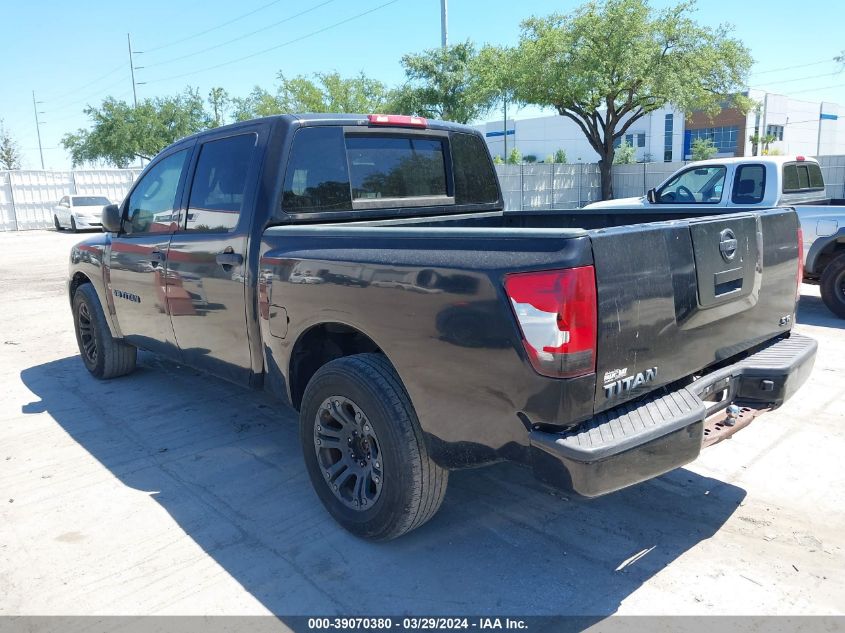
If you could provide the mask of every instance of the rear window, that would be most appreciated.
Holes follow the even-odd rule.
[[[494,203],[498,201],[498,189],[492,165],[482,140],[470,134],[454,133],[448,136],[442,133],[417,134],[412,131],[393,130],[381,133],[375,130],[345,132],[341,126],[314,126],[300,128],[294,137],[284,181],[282,208],[289,213],[308,213],[396,207],[449,206],[456,204]]]
[[[346,145],[353,201],[366,200],[447,196],[446,177],[443,140],[430,138],[391,136],[363,136],[353,135],[346,138]]]
[[[824,189],[824,183],[820,167],[817,163],[805,162],[794,162],[790,163],[785,163],[783,167],[783,193],[795,193],[807,191],[819,191]]]

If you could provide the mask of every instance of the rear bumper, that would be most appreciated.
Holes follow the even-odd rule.
[[[817,347],[815,339],[793,334],[788,338],[777,339],[740,361],[701,377],[685,387],[669,392],[662,390],[634,403],[628,403],[597,415],[574,430],[563,433],[552,433],[536,430],[530,431],[531,459],[534,473],[542,481],[587,497],[599,496],[654,477],[693,461],[702,449],[706,419],[734,402],[748,409],[773,409],[791,397],[806,380],[812,369]],[[724,392],[725,396],[717,402],[707,401]]]

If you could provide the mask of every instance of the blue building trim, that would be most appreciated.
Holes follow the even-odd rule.
[[[823,120],[838,120],[838,115],[834,114],[821,113],[820,115],[820,119]]]
[[[492,137],[505,136],[505,132],[501,131],[495,131],[491,132],[488,132],[484,135],[487,137]],[[515,130],[511,129],[513,130],[507,130],[507,135],[513,135],[515,134]]]

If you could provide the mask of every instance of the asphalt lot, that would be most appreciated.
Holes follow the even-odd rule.
[[[0,338],[0,614],[591,614],[833,614],[845,612],[845,325],[826,310],[815,287],[804,286],[797,330],[820,340],[819,355],[809,383],[783,408],[760,418],[729,441],[707,450],[694,464],[638,486],[591,502],[571,499],[537,485],[529,472],[511,464],[454,473],[442,510],[430,523],[398,541],[371,545],[347,534],[331,520],[310,488],[299,452],[294,412],[268,398],[144,353],[134,375],[105,383],[89,377],[78,357],[64,285],[68,249],[80,236],[40,231],[0,234],[2,324]]]

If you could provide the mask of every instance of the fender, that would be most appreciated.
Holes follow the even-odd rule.
[[[816,263],[819,257],[825,250],[829,246],[834,243],[839,242],[845,244],[845,227],[841,227],[837,232],[832,235],[817,238],[813,243],[807,255],[805,263],[805,273],[819,274],[823,271],[816,269]]]
[[[109,234],[100,234],[85,240],[73,246],[71,250],[67,285],[68,299],[72,306],[74,292],[79,285],[79,275],[85,277],[93,286],[106,316],[109,329],[112,336],[116,338],[122,338],[122,334],[116,320],[112,298],[108,289],[107,279],[108,271],[108,261],[111,243]]]

